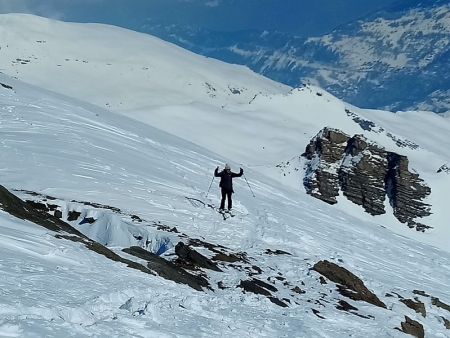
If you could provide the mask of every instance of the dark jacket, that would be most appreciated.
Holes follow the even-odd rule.
[[[220,183],[219,186],[223,190],[229,192],[233,192],[232,178],[239,177],[243,176],[243,169],[241,168],[239,173],[234,173],[230,171],[232,170],[224,170],[220,172],[218,172],[218,168],[216,168],[214,173],[215,177],[221,177]]]

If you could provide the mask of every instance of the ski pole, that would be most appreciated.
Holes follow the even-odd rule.
[[[214,175],[209,186],[205,199],[206,200],[210,191],[212,184],[215,178],[215,177]]]
[[[245,175],[243,175],[244,178],[252,194],[254,198],[256,197],[255,194],[254,194],[252,189]]]

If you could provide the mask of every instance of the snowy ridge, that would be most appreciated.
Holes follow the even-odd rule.
[[[232,102],[248,102],[256,95],[262,93],[286,92],[290,88],[259,76],[242,66],[231,66],[225,63],[197,55],[154,37],[107,25],[66,23],[30,15],[18,14],[0,15],[0,33],[1,41],[0,58],[2,71],[30,83],[58,92],[63,91],[66,95],[94,103],[99,106],[116,110],[134,110],[147,111],[150,107],[182,103],[187,104],[198,101],[220,106]],[[52,72],[52,76],[42,76],[48,72]]]

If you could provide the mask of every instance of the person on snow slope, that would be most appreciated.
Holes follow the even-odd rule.
[[[231,171],[230,165],[226,163],[224,171],[219,172],[219,167],[216,168],[214,174],[215,177],[219,177],[221,178],[219,186],[221,189],[221,193],[222,197],[219,211],[224,213],[225,204],[225,200],[227,197],[228,207],[228,211],[230,211],[232,207],[232,194],[234,193],[233,188],[233,184],[232,180],[236,177],[241,177],[243,174],[243,170],[241,167],[239,173],[235,173]]]

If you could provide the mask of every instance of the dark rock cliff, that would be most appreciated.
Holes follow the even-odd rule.
[[[390,152],[360,135],[350,136],[336,129],[324,128],[309,142],[303,155],[307,160],[304,182],[307,193],[330,204],[335,204],[340,193],[354,203],[362,206],[366,212],[372,215],[386,214],[385,203],[387,197],[395,215],[402,223],[421,231],[429,227],[414,220],[430,215],[430,206],[422,201],[431,193],[431,190],[417,174],[409,171],[409,162],[407,157],[396,153]]]

